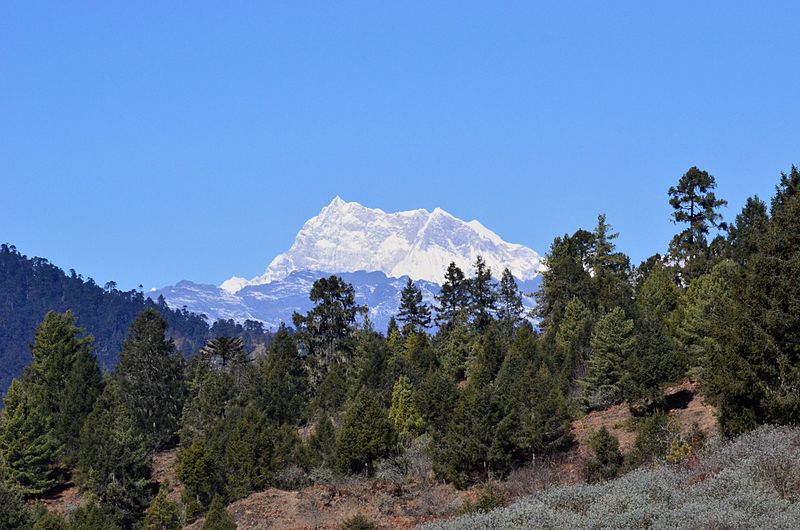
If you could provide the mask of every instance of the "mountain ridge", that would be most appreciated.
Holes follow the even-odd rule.
[[[367,207],[355,202],[347,202],[337,195],[320,213],[305,222],[288,251],[275,257],[262,275],[250,279],[234,276],[222,283],[219,288],[234,294],[248,285],[261,285],[286,278],[292,271],[309,270],[336,272],[380,271],[392,278],[407,277],[441,284],[447,265],[453,261],[464,270],[468,270],[479,254],[498,275],[506,267],[520,280],[525,281],[535,279],[544,267],[538,253],[520,244],[508,242],[476,220],[464,221],[438,207],[431,212],[424,209],[387,213],[380,209]]]

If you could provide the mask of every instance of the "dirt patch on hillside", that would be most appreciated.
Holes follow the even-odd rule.
[[[636,439],[635,433],[630,430],[631,413],[627,404],[623,403],[604,410],[591,412],[573,422],[572,431],[578,445],[577,454],[578,459],[585,459],[592,455],[588,440],[590,434],[604,427],[618,439],[621,453],[626,456],[631,453]],[[682,435],[688,434],[694,424],[698,425],[708,439],[717,436],[716,408],[709,404],[699,392],[701,386],[695,382],[688,382],[665,389],[665,401],[675,407],[667,412],[678,424]]]
[[[172,450],[163,451],[155,454],[153,460],[153,478],[158,484],[166,489],[167,498],[175,502],[179,502],[183,491],[183,487],[176,475],[177,457],[178,449],[170,449]]]
[[[442,485],[399,487],[377,481],[364,480],[338,488],[326,485],[316,485],[297,491],[285,491],[272,488],[249,496],[230,505],[228,510],[237,522],[238,528],[248,530],[277,529],[339,529],[345,520],[357,514],[361,514],[376,522],[379,528],[412,528],[423,522],[457,515],[468,492],[459,492],[450,486]],[[204,520],[199,520],[187,526],[187,530],[201,530]]]

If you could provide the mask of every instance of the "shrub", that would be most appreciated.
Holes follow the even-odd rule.
[[[362,514],[358,514],[349,518],[343,523],[342,528],[344,530],[375,530],[377,527],[375,523],[368,518]]]
[[[468,499],[464,502],[463,513],[474,513],[479,512],[484,513],[507,505],[507,492],[503,485],[497,481],[491,480],[481,488],[477,499],[474,504]]]
[[[589,441],[590,445],[594,452],[594,456],[587,461],[585,469],[586,480],[589,482],[598,482],[610,479],[616,477],[622,465],[623,458],[619,450],[619,442],[604,426],[598,431],[591,434]]]

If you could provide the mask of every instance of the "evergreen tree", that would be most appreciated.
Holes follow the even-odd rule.
[[[164,446],[173,440],[177,432],[183,404],[182,362],[176,355],[173,341],[166,337],[167,323],[156,310],[147,309],[134,320],[121,351],[119,364],[114,374],[114,379],[118,382],[120,394],[127,408],[133,413],[137,428],[144,435],[148,448],[157,449]]]
[[[629,378],[627,391],[629,402],[644,398],[653,398],[659,396],[662,383],[670,382],[683,374],[687,367],[687,357],[679,351],[678,345],[673,338],[672,323],[681,293],[674,281],[670,271],[659,264],[652,271],[639,289],[635,303],[635,317],[634,333],[636,346],[629,362]]]
[[[152,464],[145,439],[137,427],[135,414],[127,407],[120,385],[114,382],[107,385],[95,404],[94,410],[87,418],[81,434],[78,463],[82,485],[100,502],[102,507],[122,529],[131,528],[140,520],[153,495]]]
[[[356,317],[366,312],[366,307],[357,305],[355,299],[355,289],[335,275],[314,282],[309,298],[316,306],[305,315],[294,313],[293,321],[297,331],[297,338],[308,356],[312,378],[312,382],[315,386],[321,382],[329,369],[336,364],[349,362],[354,348],[354,335],[356,331]]]
[[[555,334],[554,345],[554,366],[559,367],[566,382],[570,382],[585,376],[587,359],[590,351],[590,341],[592,325],[592,314],[584,304],[577,298],[573,298],[566,306],[563,317]]]
[[[503,270],[498,295],[497,313],[498,319],[510,328],[516,326],[522,318],[524,310],[521,293],[513,276],[510,270],[507,268]]]
[[[565,235],[554,240],[548,253],[544,259],[547,269],[542,272],[542,282],[536,294],[537,302],[536,314],[540,317],[545,343],[551,346],[567,306],[574,299],[578,299],[594,313],[595,309],[592,280],[588,270],[588,256],[589,240],[577,232],[572,237]]]
[[[398,378],[393,388],[391,399],[391,405],[388,411],[388,418],[393,423],[396,430],[402,439],[421,433],[424,427],[424,421],[416,408],[414,400],[414,389],[408,377],[403,375]]]
[[[336,439],[336,461],[338,470],[342,472],[358,473],[364,471],[369,475],[373,474],[375,460],[388,456],[395,442],[395,432],[391,422],[373,394],[367,390],[362,390],[355,398],[348,403]]]
[[[7,482],[2,469],[0,469],[0,529],[9,530],[26,528],[30,520],[30,512],[21,494],[17,489]]]
[[[228,512],[220,496],[216,496],[212,502],[208,513],[207,513],[203,527],[203,530],[236,530],[237,526],[235,521]]]
[[[258,359],[256,369],[260,376],[259,391],[262,407],[270,419],[279,423],[294,422],[299,418],[308,393],[306,374],[294,339],[289,333],[285,326],[281,325],[274,337],[267,356]]]
[[[59,482],[58,471],[55,465],[62,448],[56,437],[50,416],[44,414],[34,398],[21,382],[14,379],[5,397],[5,404],[0,421],[0,455],[4,461],[3,470],[6,479],[28,497],[43,494],[52,489]]]
[[[585,470],[587,482],[599,482],[615,478],[619,472],[622,466],[623,458],[619,450],[619,442],[604,426],[598,431],[592,434],[589,441],[591,447],[594,452],[594,456],[587,461]]]
[[[119,530],[119,528],[109,516],[101,510],[99,506],[95,503],[91,503],[75,509],[71,518],[71,525],[74,530]]]
[[[208,359],[212,366],[218,366],[222,369],[227,369],[231,365],[243,365],[249,362],[249,357],[244,349],[244,343],[242,338],[238,337],[219,336],[212,339],[200,350],[200,354]]]
[[[164,488],[162,487],[159,492],[153,500],[144,518],[143,527],[144,530],[179,530],[182,528],[180,515],[178,505],[168,499]]]
[[[496,287],[492,277],[491,270],[486,264],[483,258],[479,254],[474,265],[475,276],[469,282],[470,303],[472,322],[478,332],[485,330],[488,325],[492,322],[496,311],[497,298]]]
[[[746,265],[750,257],[757,252],[759,243],[766,232],[769,222],[766,204],[757,196],[748,198],[740,214],[736,217],[735,221],[729,228],[727,242],[731,259],[742,265]]]
[[[34,361],[26,371],[23,382],[41,412],[52,425],[55,438],[63,445],[68,457],[75,453],[82,425],[102,387],[102,377],[92,351],[92,337],[78,337],[83,332],[74,325],[76,320],[70,310],[63,314],[49,311],[37,329],[31,349]]]
[[[429,306],[423,302],[423,297],[421,291],[409,277],[406,284],[401,293],[401,300],[397,316],[397,320],[403,323],[403,332],[407,334],[412,332],[417,333],[429,328],[431,324],[431,311]]]
[[[335,452],[336,443],[334,425],[328,416],[323,415],[317,422],[313,433],[309,438],[308,443],[309,447],[316,458],[319,465],[324,465],[330,468]]]
[[[414,394],[415,406],[423,418],[426,428],[435,436],[441,435],[449,422],[458,397],[457,391],[452,380],[440,371],[434,370],[427,374]]]
[[[204,507],[208,507],[215,495],[223,489],[223,481],[220,458],[200,439],[195,439],[191,444],[180,450],[176,473],[184,487],[182,499],[187,511],[187,518],[202,511]]]
[[[623,310],[616,308],[599,320],[594,327],[590,344],[592,349],[588,362],[588,374],[582,381],[584,396],[591,406],[604,406],[618,402],[621,398],[625,364],[626,364],[634,346],[632,334],[634,321],[626,319]]]
[[[396,320],[394,316],[391,316],[388,322],[387,327],[386,335],[387,339],[396,333],[399,333],[399,329]]]
[[[620,234],[612,232],[612,227],[606,223],[606,214],[599,214],[597,226],[592,233],[588,258],[589,267],[593,275],[592,282],[595,286],[593,290],[597,298],[597,308],[602,313],[607,312],[616,307],[627,307],[632,296],[629,279],[630,273],[630,264],[629,259],[625,254],[616,251],[614,241]]]
[[[696,167],[692,167],[680,178],[678,184],[669,188],[670,204],[674,210],[672,217],[674,223],[687,223],[687,227],[674,237],[670,245],[671,255],[681,266],[683,280],[686,284],[708,270],[709,248],[707,236],[711,227],[726,229],[724,223],[720,223],[721,219],[718,209],[728,203],[718,198],[713,191],[716,187],[716,182],[714,177]]]
[[[435,320],[437,326],[446,331],[450,329],[458,322],[466,318],[466,312],[469,301],[469,282],[465,277],[463,271],[452,261],[448,267],[444,277],[445,280],[438,295],[435,297],[438,303]]]
[[[32,527],[32,530],[70,530],[66,520],[61,515],[51,512],[44,512],[35,522]]]

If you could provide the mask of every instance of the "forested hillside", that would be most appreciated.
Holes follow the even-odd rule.
[[[187,363],[169,338],[170,321],[151,306],[134,318],[122,345],[119,363],[108,377],[101,377],[90,347],[71,314],[47,313],[32,340],[33,363],[9,388],[0,426],[0,518],[24,528],[43,517],[23,503],[46,499],[69,479],[80,485],[83,501],[70,513],[46,516],[61,528],[236,528],[226,505],[270,488],[298,491],[315,484],[327,488],[320,505],[330,504],[347,485],[361,480],[374,486],[366,501],[381,504],[369,513],[402,515],[419,522],[446,514],[436,502],[408,504],[403,497],[410,488],[432,492],[441,485],[471,492],[461,510],[480,513],[507,504],[511,476],[547,477],[548,470],[569,475],[569,480],[599,485],[542,494],[520,507],[522,520],[512,508],[494,518],[468,518],[461,522],[475,528],[488,521],[513,526],[513,521],[560,521],[591,526],[605,513],[624,523],[618,500],[626,494],[663,495],[675,501],[668,508],[642,501],[642,510],[662,510],[663,525],[675,527],[701,512],[709,527],[729,527],[733,512],[713,508],[751,489],[768,502],[761,512],[748,496],[742,512],[759,526],[780,526],[795,509],[800,487],[784,476],[786,461],[777,454],[760,455],[730,444],[701,464],[737,481],[711,480],[697,486],[683,482],[707,479],[679,468],[696,464],[708,445],[739,436],[765,424],[794,425],[800,420],[800,172],[795,168],[780,176],[770,205],[753,196],[733,220],[724,221],[714,177],[693,166],[667,192],[677,232],[664,251],[635,266],[614,243],[618,235],[602,213],[593,227],[556,237],[545,259],[547,266],[537,297],[537,329],[524,316],[519,289],[510,271],[492,271],[479,256],[469,272],[451,263],[433,306],[426,303],[412,279],[407,281],[397,315],[383,331],[361,321],[353,287],[335,275],[315,281],[309,294],[313,309],[293,315],[294,333],[281,327],[264,355],[252,356],[252,346],[231,333],[218,333]],[[718,411],[718,429],[676,427],[674,412],[686,393],[664,393],[667,387],[686,382]],[[589,435],[590,455],[576,457],[574,419],[612,407],[630,409],[623,425],[603,426]],[[153,455],[175,450],[178,488],[159,487],[153,476]],[[745,446],[765,439],[796,452],[796,445],[764,432],[735,442]],[[625,429],[636,439],[625,455],[614,433]],[[353,514],[349,528],[372,528],[369,517]],[[729,495],[716,490],[731,483],[741,489]],[[777,480],[758,478],[760,468],[776,474]],[[559,502],[577,506],[559,513]],[[608,482],[639,468],[622,482]]]
[[[94,354],[102,367],[113,369],[123,341],[134,318],[146,308],[155,308],[168,323],[170,337],[175,339],[177,347],[186,355],[196,353],[209,337],[209,325],[202,317],[184,310],[172,310],[162,301],[155,302],[144,297],[140,290],[120,291],[112,281],[101,287],[90,278],[84,278],[71,269],[68,274],[43,258],[28,258],[12,246],[3,243],[0,247],[0,390],[5,391],[13,378],[19,376],[31,360],[30,346],[36,327],[50,310],[61,312],[69,310],[77,317],[77,325],[94,337]],[[221,327],[219,333],[232,323],[221,322],[216,325]]]

